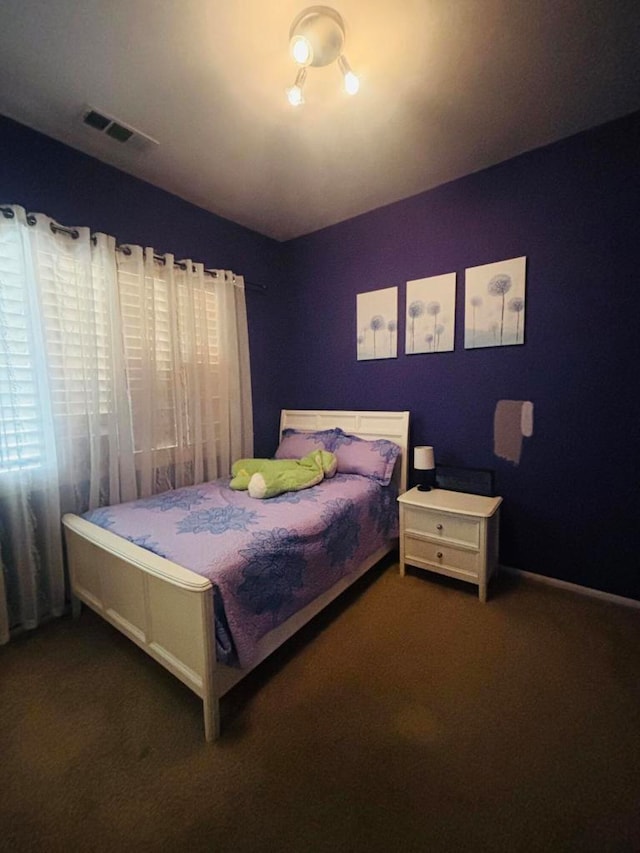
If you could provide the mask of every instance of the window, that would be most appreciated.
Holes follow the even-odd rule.
[[[94,259],[75,259],[73,240],[64,237],[63,246],[51,244],[55,235],[30,233],[30,245],[25,245],[17,227],[2,229],[0,244],[0,472],[39,467],[44,462],[47,432],[60,427],[67,433],[82,435],[87,432],[87,415],[103,418],[113,410],[112,336],[110,327],[109,292],[116,267],[102,264],[98,251]],[[29,254],[34,255],[35,270],[28,266]]]
[[[0,231],[0,408],[2,415],[0,422],[0,474],[39,466],[44,450],[44,434],[39,402],[40,391],[34,357],[34,327],[37,316],[33,316],[36,306],[31,304],[25,273],[22,242],[17,228],[7,228]]]
[[[134,427],[135,449],[139,451],[169,448],[196,442],[196,422],[200,423],[203,413],[209,422],[214,417],[216,398],[210,395],[211,387],[218,388],[218,368],[219,356],[217,299],[213,280],[201,274],[195,281],[180,266],[168,268],[162,263],[145,264],[145,274],[141,274],[139,260],[124,257],[120,262],[118,274],[126,367]],[[197,371],[207,372],[206,382],[198,381]],[[200,411],[200,418],[193,416],[196,405]],[[210,390],[207,398],[201,390],[206,387]]]
[[[33,356],[33,345],[29,301],[20,257],[8,240],[2,239],[0,243],[0,474],[25,468],[37,467],[42,457],[44,447],[43,428],[40,415],[39,391]]]
[[[227,471],[240,446],[251,443],[248,343],[242,284],[236,289],[229,273],[206,274],[202,264],[155,258],[153,251],[134,246],[117,251],[114,238],[99,233],[92,238],[88,229],[65,229],[45,217],[28,215],[20,208],[2,208],[0,227],[0,472],[54,465],[65,483],[79,482],[88,468],[99,470],[102,501],[106,482],[115,483],[120,460],[135,452],[135,471],[145,471],[145,489],[159,488],[148,467],[165,465],[165,483],[214,476]]]

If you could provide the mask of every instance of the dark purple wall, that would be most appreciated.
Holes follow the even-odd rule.
[[[287,407],[411,410],[413,443],[434,444],[437,462],[495,469],[498,493],[503,495],[501,561],[509,566],[640,599],[640,410],[637,375],[640,369],[640,290],[636,247],[640,239],[640,114],[634,115],[286,244],[290,269],[282,305],[288,312],[291,339],[287,389],[280,403]],[[464,350],[464,268],[524,255],[527,259],[526,343],[522,346]],[[458,275],[455,352],[404,356],[405,281],[455,271]],[[356,293],[397,285],[399,289],[399,354],[397,360],[356,361]],[[534,403],[534,436],[525,440],[518,467],[493,454],[493,415],[500,399],[529,400]]]
[[[148,245],[242,273],[247,280],[267,285],[267,294],[248,292],[257,456],[273,453],[280,407],[410,409],[413,442],[434,444],[438,462],[495,469],[498,490],[504,497],[500,560],[509,566],[640,599],[640,406],[636,376],[640,363],[640,301],[635,247],[640,231],[640,114],[636,114],[463,179],[286,244],[277,243],[209,213],[0,116],[0,200],[49,214],[66,225],[80,224],[115,235],[119,241]],[[463,342],[464,268],[522,255],[527,255],[526,345],[466,351]],[[455,352],[407,356],[403,354],[405,281],[452,271],[458,272]],[[355,351],[356,293],[395,285],[399,286],[399,354],[396,360],[357,362]],[[493,455],[493,414],[499,399],[531,400],[535,406],[533,438],[525,439],[520,463],[517,467]]]
[[[284,353],[270,342],[285,339],[278,328],[283,316],[275,307],[283,277],[285,254],[283,245],[197,207],[0,115],[0,203],[20,204],[30,211],[43,213],[66,225],[80,225],[115,236],[118,242],[151,246],[160,253],[171,252],[178,258],[189,257],[210,267],[231,269],[244,276],[246,281],[267,286],[266,292],[246,290],[247,308],[250,326],[252,368],[259,364],[253,387],[255,416],[254,421],[257,437],[267,432],[279,421],[278,387],[284,376]]]

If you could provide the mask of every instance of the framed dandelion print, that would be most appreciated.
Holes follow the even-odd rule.
[[[357,360],[364,360],[393,358],[397,357],[397,309],[398,287],[390,287],[383,289],[357,294]]]
[[[465,349],[515,345],[524,343],[525,304],[525,278],[526,256],[466,269],[465,277]]]
[[[407,308],[405,342],[405,354],[446,352],[454,350],[456,273],[451,273],[407,282],[406,301]]]

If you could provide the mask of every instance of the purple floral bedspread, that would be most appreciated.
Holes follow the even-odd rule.
[[[284,494],[268,500],[257,500],[228,487],[229,480],[220,480],[159,494],[150,498],[89,511],[84,518],[136,544],[210,579],[216,588],[216,643],[218,660],[245,668],[255,663],[256,645],[260,638],[350,572],[379,547],[398,535],[397,492],[393,486],[385,487],[362,475],[340,474],[309,489]]]

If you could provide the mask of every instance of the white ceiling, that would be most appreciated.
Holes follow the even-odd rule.
[[[283,90],[292,83],[296,72],[288,53],[288,31],[293,18],[308,4],[301,0],[0,0],[0,112],[213,212],[279,240],[290,239],[419,192],[640,108],[640,0],[334,0],[346,24],[345,54],[362,81],[358,96],[343,94],[338,67],[310,68],[305,89],[307,103],[297,111],[287,103]],[[160,145],[143,150],[120,144],[80,123],[84,106],[91,105],[155,138]]]

